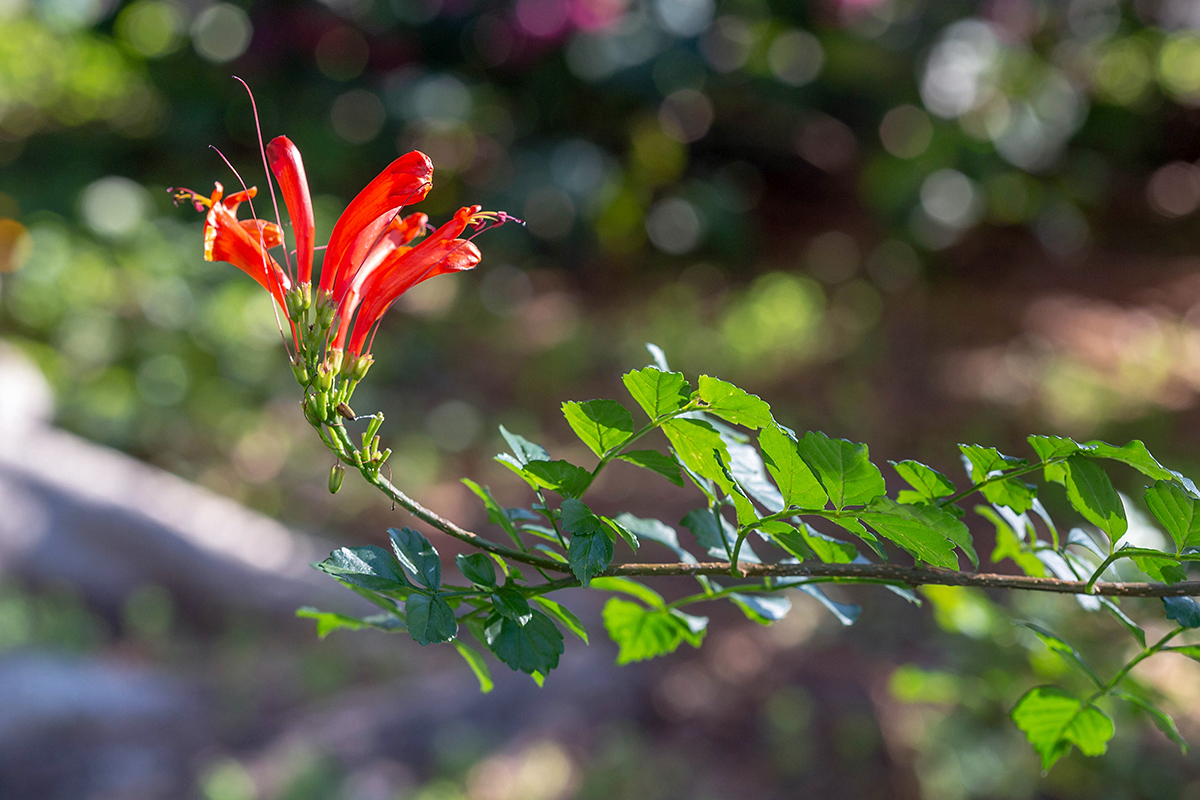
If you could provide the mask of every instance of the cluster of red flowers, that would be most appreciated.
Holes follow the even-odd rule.
[[[482,212],[479,206],[463,207],[449,221],[433,231],[424,213],[400,215],[405,206],[424,200],[432,186],[433,165],[426,155],[415,150],[396,159],[356,196],[335,224],[325,251],[315,298],[312,286],[315,246],[315,222],[310,193],[300,152],[293,142],[280,135],[265,147],[265,157],[281,189],[295,237],[295,273],[284,249],[284,269],[268,251],[285,243],[279,225],[260,219],[238,220],[238,207],[256,196],[254,186],[227,196],[219,182],[210,198],[186,189],[174,190],[177,201],[191,201],[200,212],[207,208],[204,232],[204,259],[211,261],[225,261],[239,267],[266,288],[289,316],[298,348],[305,339],[304,320],[315,299],[316,320],[326,351],[325,361],[335,372],[358,364],[361,372],[368,365],[372,331],[393,302],[414,285],[434,276],[474,268],[482,257],[477,247],[462,235],[471,228],[473,239],[486,225],[502,224],[512,218],[501,212]]]

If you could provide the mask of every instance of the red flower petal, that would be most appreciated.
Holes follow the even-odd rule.
[[[330,237],[321,277],[320,290],[331,293],[339,300],[361,263],[362,257],[387,224],[387,217],[405,205],[423,200],[432,186],[433,164],[426,155],[418,151],[413,151],[398,158],[366,186],[349,205],[338,220]],[[373,237],[366,229],[374,224],[380,226]]]
[[[278,136],[265,147],[272,171],[278,180],[293,229],[296,244],[298,270],[296,275],[300,284],[311,282],[314,253],[315,223],[313,208],[305,171],[299,150],[291,140],[284,136]]]

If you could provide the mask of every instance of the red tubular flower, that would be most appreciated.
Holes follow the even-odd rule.
[[[362,355],[369,332],[396,299],[413,286],[429,278],[450,272],[471,269],[479,263],[481,255],[475,245],[458,237],[480,214],[480,205],[461,208],[452,219],[414,247],[405,246],[412,238],[412,225],[403,225],[390,228],[359,269],[343,296],[338,308],[339,326],[331,347],[336,350],[345,349],[349,333],[349,356]]]
[[[313,208],[305,171],[299,150],[288,138],[279,135],[265,147],[271,170],[279,182],[295,236],[297,256],[297,283],[302,284],[311,283],[314,254],[315,225]]]
[[[224,189],[220,183],[216,183],[210,199],[189,190],[178,190],[175,198],[191,200],[199,209],[208,206],[204,229],[204,259],[210,261],[224,261],[232,264],[248,274],[269,291],[285,310],[284,294],[291,286],[291,281],[281,267],[266,251],[282,243],[282,233],[277,225],[258,219],[239,221],[236,216],[239,205],[256,194],[256,187],[237,192],[223,199]]]

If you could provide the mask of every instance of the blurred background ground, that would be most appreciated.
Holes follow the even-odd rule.
[[[586,458],[556,411],[561,400],[620,395],[620,372],[646,363],[644,342],[658,342],[678,369],[722,375],[769,399],[782,422],[868,442],[878,458],[919,458],[957,477],[956,441],[980,441],[1019,454],[1030,431],[1146,442],[1166,463],[1195,475],[1200,464],[1200,265],[1194,245],[1200,190],[1200,6],[1190,0],[951,1],[823,0],[802,4],[753,0],[358,0],[228,3],[193,0],[0,0],[0,408],[0,698],[0,796],[19,798],[470,798],[785,798],[1200,797],[1200,767],[1153,730],[1118,715],[1118,737],[1103,760],[1069,756],[1045,779],[1006,710],[1035,681],[1069,680],[1036,644],[1016,635],[993,599],[1063,627],[1111,654],[1119,631],[1066,601],[934,591],[920,610],[885,592],[841,595],[866,602],[862,621],[848,630],[810,600],[769,630],[718,608],[705,648],[618,670],[589,597],[575,598],[594,645],[573,646],[545,689],[507,671],[485,698],[454,656],[379,633],[337,634],[322,642],[290,614],[297,605],[354,606],[303,564],[335,544],[377,542],[402,516],[352,478],[335,498],[324,491],[329,459],[303,420],[265,293],[229,265],[202,262],[198,216],[169,202],[167,186],[236,185],[210,144],[262,186],[250,105],[232,73],[254,86],[266,136],[287,133],[304,152],[322,239],[348,199],[398,153],[420,147],[436,162],[435,190],[421,207],[438,223],[463,203],[510,211],[529,222],[487,234],[478,271],[422,284],[386,321],[358,407],[385,410],[397,484],[446,515],[480,529],[487,520],[457,479],[470,475],[510,504],[528,500],[492,458],[501,423],[565,456]],[[676,521],[693,500],[657,490],[617,468],[598,486],[596,506]],[[1200,735],[1197,665],[1180,659],[1146,665],[1138,679],[1165,695],[1186,736]],[[1150,621],[1162,616],[1154,604],[1128,605]]]

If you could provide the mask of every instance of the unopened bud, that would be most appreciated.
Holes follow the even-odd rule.
[[[344,477],[344,466],[339,462],[332,467],[329,477],[329,488],[330,492],[336,494],[340,489],[342,485]]]
[[[365,436],[367,440],[374,438],[378,432],[384,420],[384,415],[380,412],[373,415],[366,431]]]
[[[334,376],[334,372],[327,363],[322,363],[317,367],[316,385],[319,390],[323,392],[328,392],[332,387]]]
[[[390,448],[383,451],[379,456],[376,461],[377,467],[381,467],[387,461],[390,456],[392,452]]]
[[[338,349],[331,348],[327,351],[326,362],[332,372],[336,374],[342,369],[344,358],[344,351]]]
[[[357,382],[362,380],[373,363],[373,357],[369,355],[363,355],[353,359],[349,359],[343,364],[342,371],[351,381]]]
[[[317,412],[317,407],[315,395],[306,398],[302,403],[302,408],[305,416],[309,423],[315,427],[319,427],[322,421],[321,417]]]
[[[308,386],[310,378],[305,364],[301,362],[292,362],[291,364],[292,370],[298,383],[303,386]]]
[[[320,292],[316,301],[316,320],[318,328],[327,329],[331,326],[336,310],[331,294],[327,292]]]

